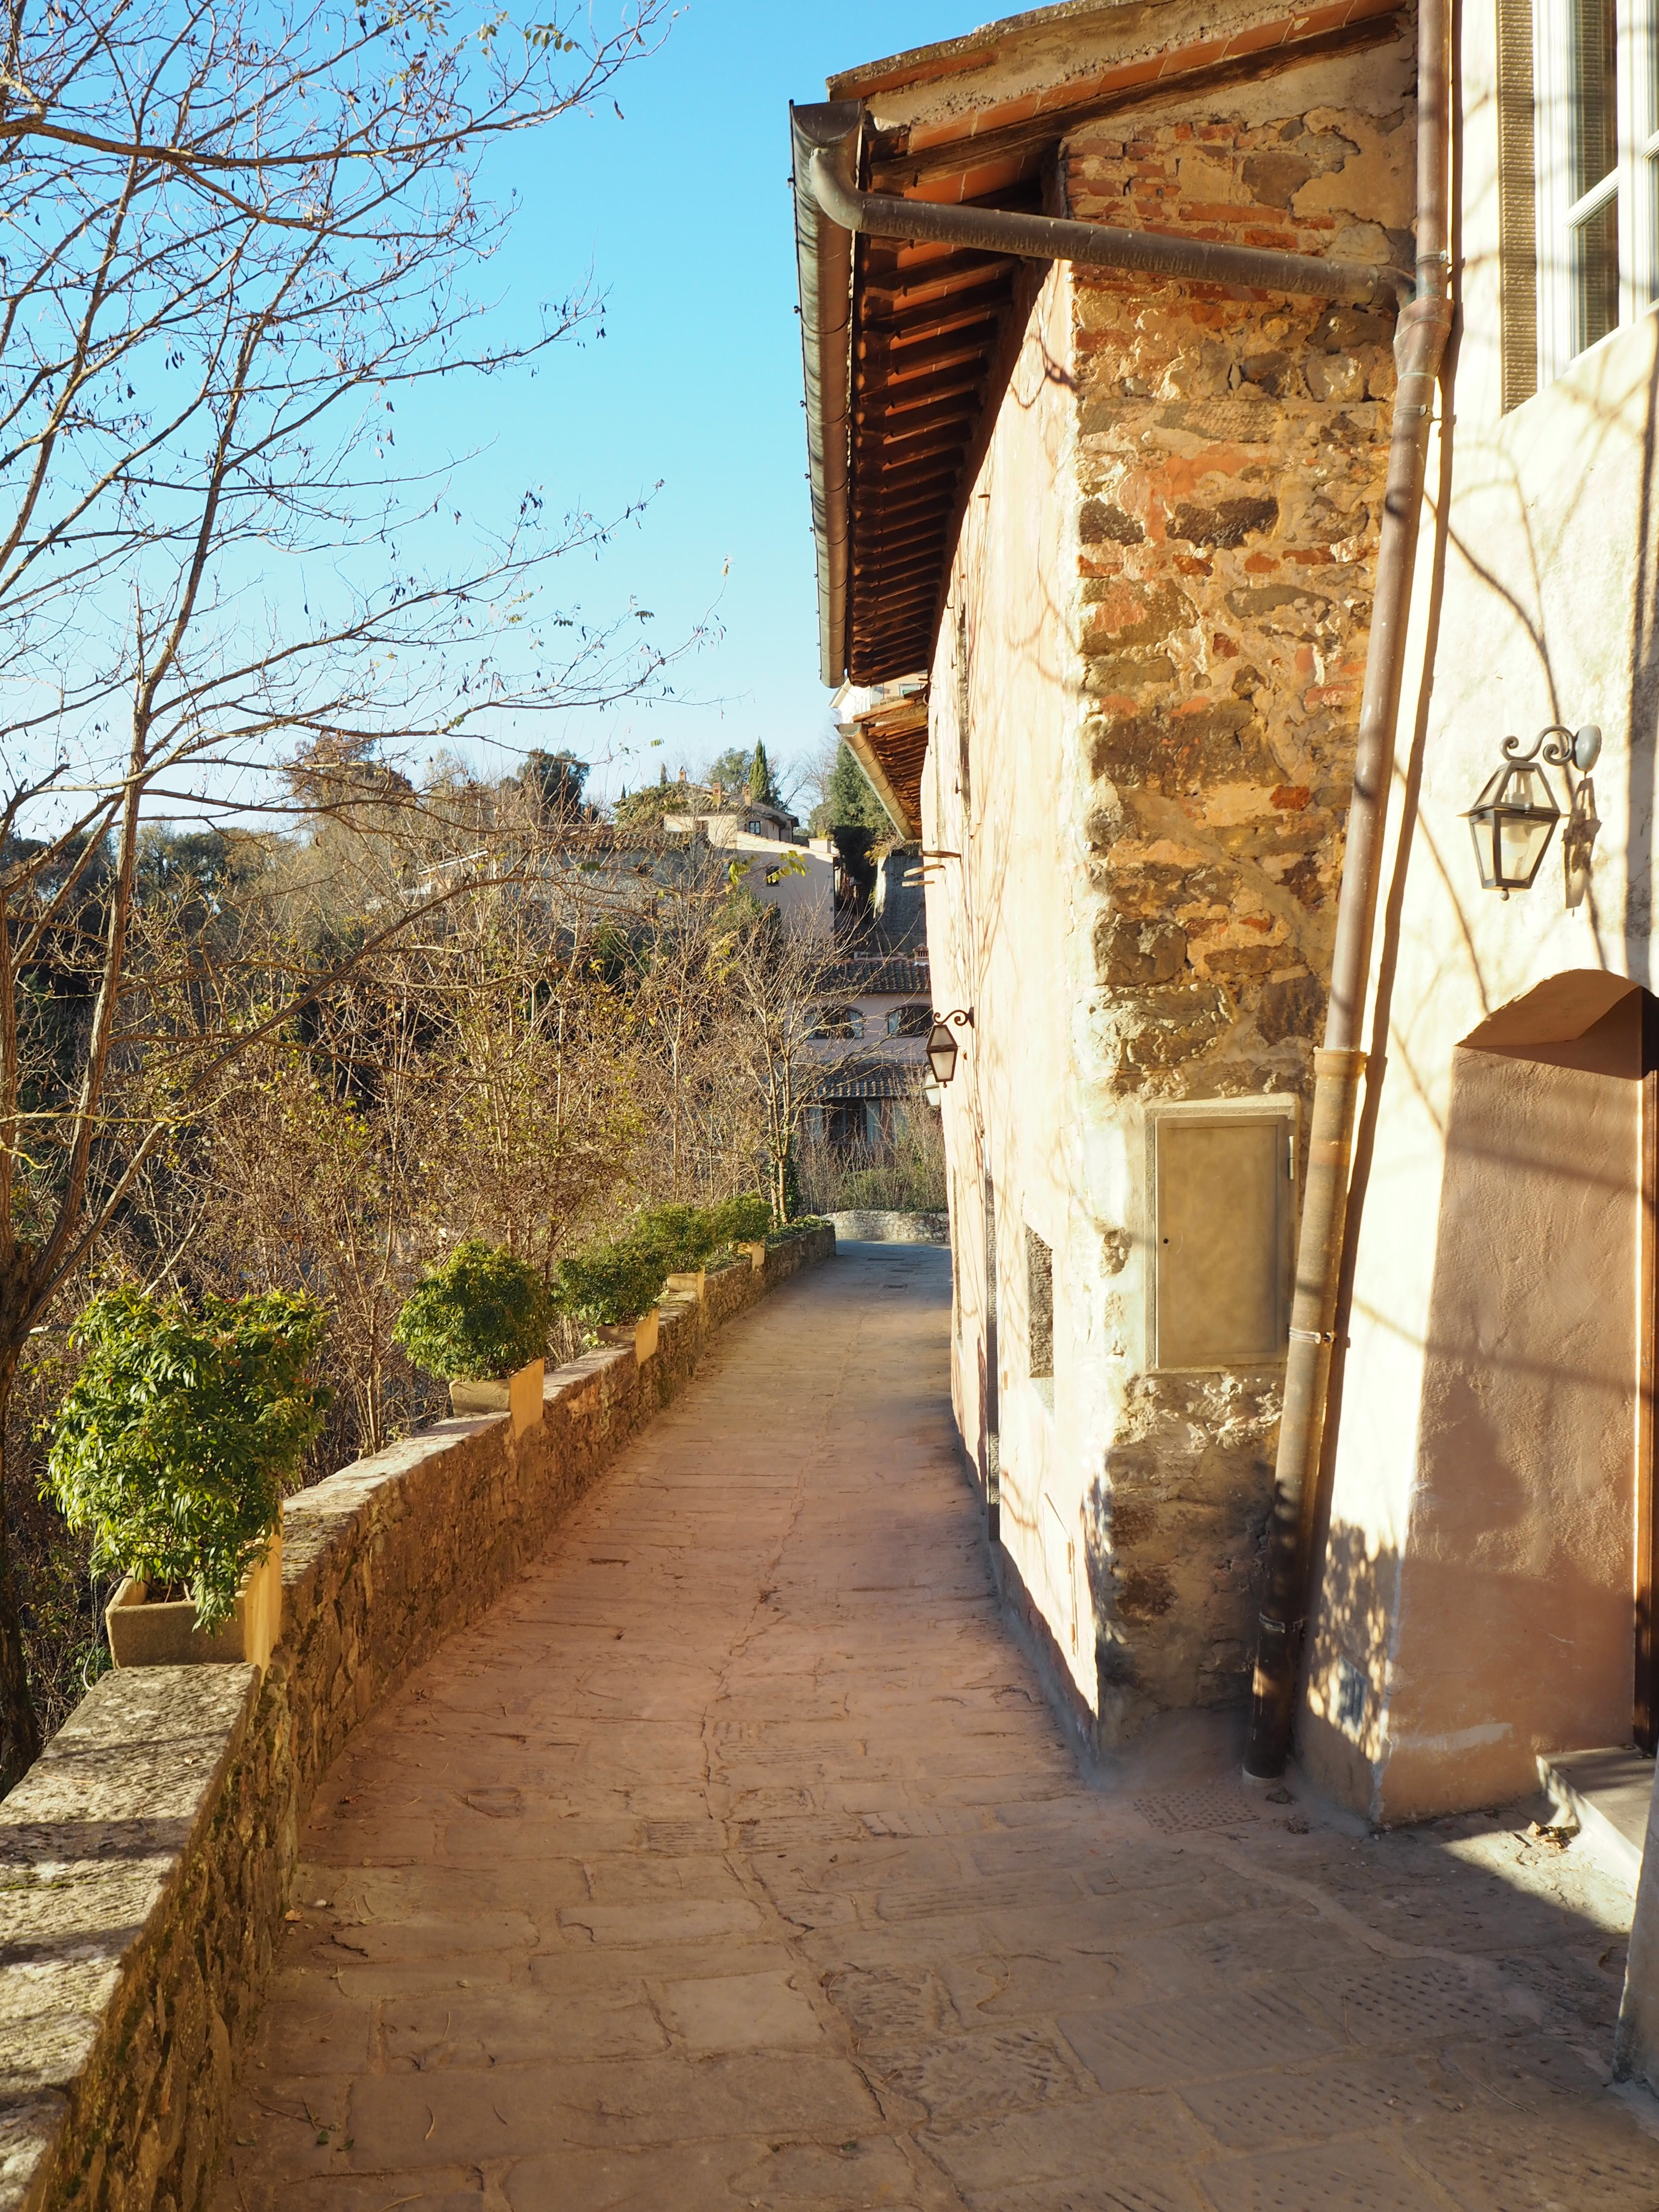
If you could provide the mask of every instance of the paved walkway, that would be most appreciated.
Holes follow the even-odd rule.
[[[866,1247],[789,1285],[720,1340],[695,1386],[638,1441],[485,1623],[456,1639],[353,1740],[314,1811],[295,1921],[238,2112],[221,2212],[705,2212],[705,2208],[975,2207],[975,2212],[1419,2212],[1425,2207],[1650,2212],[1659,2204],[1659,2124],[1638,2099],[1603,2087],[1621,1972],[1619,1898],[1589,1868],[1486,1820],[1364,1841],[1296,1809],[1243,1800],[1219,1743],[1178,1729],[1106,1789],[1085,1784],[991,1599],[976,1507],[953,1462],[943,1376],[951,1298],[943,1255]]]

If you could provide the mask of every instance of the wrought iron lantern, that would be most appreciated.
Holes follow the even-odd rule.
[[[1589,725],[1575,733],[1563,726],[1550,726],[1524,751],[1514,736],[1503,739],[1504,764],[1492,775],[1464,817],[1469,822],[1482,886],[1506,899],[1511,890],[1531,888],[1562,814],[1543,763],[1563,769],[1571,803],[1575,798],[1569,769],[1575,766],[1586,773],[1600,755],[1600,730]]]
[[[958,1009],[945,1013],[936,1013],[927,1046],[927,1054],[936,1084],[942,1089],[949,1085],[955,1073],[959,1048],[951,1027],[973,1026],[974,1018],[971,1010]]]

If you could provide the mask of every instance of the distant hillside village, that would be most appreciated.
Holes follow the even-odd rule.
[[[902,1139],[905,1103],[922,1087],[932,1011],[921,846],[895,826],[881,795],[842,736],[805,828],[783,799],[763,743],[748,759],[726,755],[698,781],[684,770],[620,798],[612,811],[620,853],[638,846],[672,851],[683,841],[726,857],[733,884],[778,912],[789,927],[835,953],[817,980],[823,994],[815,1038],[837,1062],[805,1115],[807,1144],[841,1156],[866,1154],[868,1165],[887,1159]]]

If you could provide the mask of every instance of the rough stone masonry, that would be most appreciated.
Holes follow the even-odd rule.
[[[1085,1080],[1107,1115],[1123,1100],[1311,1091],[1311,1054],[1324,1012],[1395,383],[1392,308],[1258,298],[1078,269],[1073,289],[1078,468],[1078,605],[1087,779],[1084,831],[1094,968]],[[1101,1711],[1130,1729],[1158,1706],[1231,1704],[1243,1693],[1279,1403],[1275,1376],[1139,1376],[1093,1488],[1092,1581],[1100,1624]],[[1067,142],[1063,176],[1072,214],[1285,251],[1411,264],[1414,118],[1406,46],[1320,69],[1314,106],[1306,72],[1287,71],[1208,112],[1174,106],[1081,130]],[[1130,1342],[1134,1332],[1110,1281],[1127,1247],[1105,1240],[1106,1332]]]

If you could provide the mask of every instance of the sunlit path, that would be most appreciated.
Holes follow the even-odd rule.
[[[363,1726],[317,1805],[281,1972],[237,2107],[222,2212],[700,2212],[702,2207],[974,2206],[986,2212],[1230,2212],[1455,2207],[1650,2212],[1659,2201],[1659,2144],[1602,2085],[1622,1971],[1613,1898],[1592,1874],[1468,1821],[1367,1842],[1236,1796],[1220,1737],[1192,1733],[1109,1788],[1085,1783],[993,1598],[977,1505],[956,1463],[945,1383],[951,1283],[942,1252],[859,1247],[787,1287],[719,1340],[698,1379],[587,1498],[542,1564]]]

